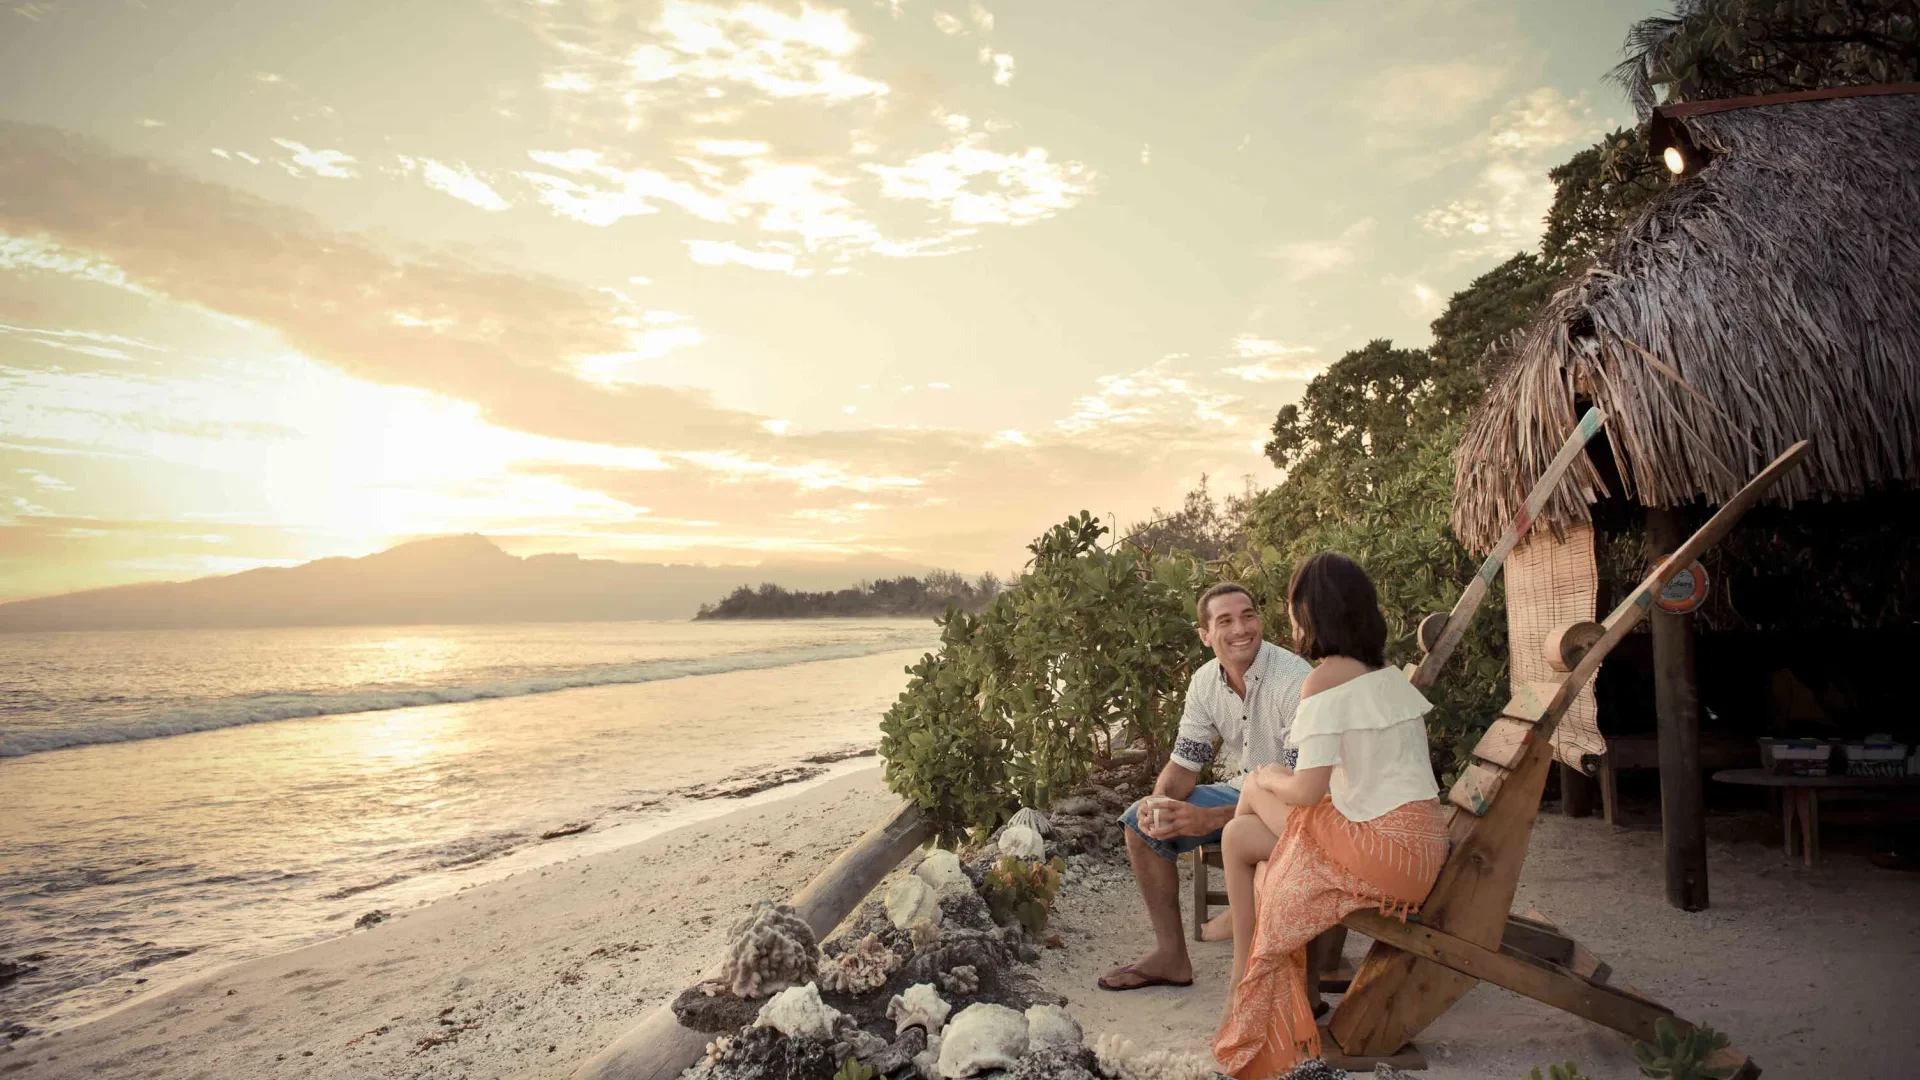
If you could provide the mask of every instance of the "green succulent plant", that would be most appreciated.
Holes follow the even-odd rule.
[[[1547,1067],[1547,1072],[1543,1078],[1541,1066],[1536,1065],[1524,1080],[1592,1080],[1579,1070],[1578,1066],[1572,1061],[1567,1061],[1562,1064],[1552,1064]]]
[[[1737,1072],[1737,1066],[1709,1066],[1706,1062],[1716,1052],[1730,1045],[1729,1037],[1708,1027],[1691,1028],[1682,1034],[1666,1016],[1656,1021],[1654,1042],[1636,1042],[1634,1052],[1643,1076],[1665,1080],[1727,1080]]]
[[[1003,926],[1016,921],[1030,933],[1038,934],[1045,927],[1065,869],[1065,863],[1058,857],[1046,864],[1034,863],[1009,856],[1004,858],[987,873],[984,883],[987,904],[995,920]]]
[[[848,1057],[834,1075],[833,1080],[874,1080],[876,1074],[873,1069],[863,1064],[853,1057]]]

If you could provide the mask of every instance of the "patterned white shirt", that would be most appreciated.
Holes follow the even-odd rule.
[[[1288,737],[1311,664],[1290,651],[1265,641],[1245,676],[1246,698],[1233,691],[1217,658],[1195,671],[1188,688],[1183,714],[1171,761],[1196,773],[1214,762],[1216,780],[1238,788],[1245,774],[1260,765],[1287,761]]]

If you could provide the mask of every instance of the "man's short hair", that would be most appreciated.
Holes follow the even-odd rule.
[[[1212,600],[1224,596],[1236,594],[1246,596],[1249,602],[1257,605],[1251,593],[1246,587],[1234,582],[1220,582],[1207,589],[1200,597],[1197,606],[1197,621],[1202,626],[1210,625],[1209,605]]]

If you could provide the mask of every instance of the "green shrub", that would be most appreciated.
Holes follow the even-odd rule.
[[[1704,1063],[1713,1053],[1730,1045],[1729,1037],[1708,1027],[1692,1028],[1682,1035],[1668,1017],[1663,1017],[1656,1021],[1654,1042],[1636,1042],[1634,1052],[1643,1076],[1666,1080],[1726,1080],[1738,1071],[1738,1066],[1709,1067]]]
[[[1591,1080],[1578,1070],[1575,1062],[1568,1062],[1548,1066],[1548,1072],[1544,1080]],[[1543,1076],[1541,1071],[1541,1067],[1536,1065],[1524,1080],[1543,1080]]]
[[[834,1075],[833,1080],[874,1080],[876,1074],[874,1070],[860,1062],[855,1057],[848,1057]]]

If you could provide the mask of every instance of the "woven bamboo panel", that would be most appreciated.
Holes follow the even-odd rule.
[[[1568,621],[1594,619],[1598,585],[1591,524],[1581,523],[1566,527],[1564,542],[1557,542],[1549,529],[1539,527],[1511,554],[1504,569],[1509,626],[1510,682],[1516,693],[1528,683],[1558,678],[1543,653],[1546,636],[1553,628]],[[1579,769],[1583,755],[1604,754],[1606,743],[1597,725],[1597,705],[1591,682],[1583,688],[1553,733],[1552,741],[1557,759]]]

